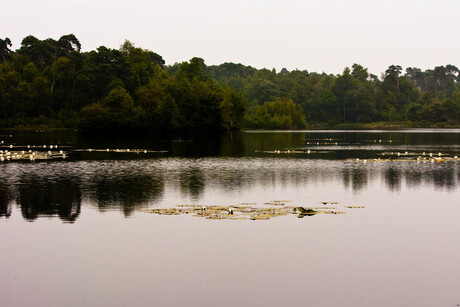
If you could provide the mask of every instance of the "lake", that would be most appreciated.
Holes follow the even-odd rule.
[[[460,302],[460,223],[460,129],[410,129],[406,130],[340,131],[241,131],[222,136],[198,136],[178,138],[144,137],[87,137],[71,131],[0,132],[0,150],[27,154],[29,150],[53,159],[29,161],[23,160],[0,162],[0,295],[3,306],[394,306],[458,306]],[[309,208],[310,215],[301,213]]]

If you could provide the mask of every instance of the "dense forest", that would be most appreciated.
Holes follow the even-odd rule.
[[[295,129],[310,127],[349,127],[378,122],[403,122],[407,125],[437,125],[460,126],[460,70],[454,65],[439,66],[424,71],[414,67],[403,68],[393,64],[379,77],[368,72],[367,68],[357,64],[345,68],[341,75],[300,71],[258,69],[240,64],[226,63],[216,66],[207,66],[202,58],[193,58],[189,61],[166,66],[162,57],[154,52],[136,47],[127,40],[117,50],[102,46],[91,52],[81,52],[81,44],[73,34],[54,39],[40,40],[33,36],[26,36],[17,50],[11,50],[12,42],[8,38],[0,39],[0,127],[41,126],[78,128],[84,131],[111,131],[132,130],[155,131],[213,131],[244,128]]]

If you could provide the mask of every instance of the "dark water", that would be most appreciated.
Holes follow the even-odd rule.
[[[455,306],[460,303],[460,267],[457,260],[460,253],[459,199],[460,177],[460,130],[407,130],[391,131],[244,132],[218,137],[195,136],[179,139],[152,137],[84,137],[72,132],[36,132],[22,133],[0,132],[3,150],[30,146],[57,145],[68,153],[67,160],[0,162],[0,296],[5,306],[94,306],[171,305],[204,306],[276,306],[280,305],[317,306]],[[286,200],[289,206],[323,206],[321,202],[336,202],[336,210],[346,214],[319,214],[300,219],[295,214],[266,220],[209,220],[186,215],[166,216],[146,213],[143,209],[170,208],[188,204],[203,206],[237,206],[241,203],[253,203],[258,207],[275,200]],[[354,210],[348,206],[365,207]]]

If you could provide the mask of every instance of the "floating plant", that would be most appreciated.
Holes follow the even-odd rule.
[[[101,152],[124,153],[144,154],[151,153],[165,153],[168,151],[156,151],[144,149],[70,149],[63,151],[62,149],[69,146],[51,145],[32,145],[20,146],[9,145],[3,146],[6,150],[0,150],[0,162],[17,161],[21,160],[38,161],[42,160],[65,159],[71,154],[77,152]],[[17,150],[10,151],[15,148]],[[23,149],[25,150],[18,150]],[[38,150],[31,150],[36,149]]]
[[[280,150],[262,151],[257,150],[254,152],[258,153],[275,154],[308,154],[306,155],[313,154],[322,154],[329,153],[332,151],[328,151],[322,150],[323,151],[305,150],[301,149],[303,150],[295,149],[297,150]]]
[[[0,150],[0,162],[15,161],[25,160],[32,161],[46,160],[59,159],[63,159],[67,158],[67,153],[61,150],[57,151],[34,151],[30,150],[26,151],[25,150],[21,151],[16,151]]]
[[[439,153],[435,155],[431,154],[427,154],[413,153],[403,152],[405,153],[380,153],[384,157],[389,157],[387,158],[361,159],[357,158],[347,159],[344,161],[352,161],[365,163],[370,162],[427,162],[436,163],[454,161],[458,161],[459,159],[457,155],[451,157],[447,154],[443,153]]]
[[[266,202],[258,206],[257,203],[241,203],[235,206],[197,205],[191,205],[187,204],[178,206],[174,208],[166,208],[142,209],[143,212],[161,215],[178,215],[185,214],[208,219],[221,220],[268,220],[272,218],[294,214],[301,218],[307,216],[311,216],[319,214],[343,214],[346,212],[340,211],[336,211],[337,207],[288,206],[284,205],[288,200]],[[364,208],[364,206],[345,206],[345,208]],[[324,204],[338,204],[338,202],[321,202]]]

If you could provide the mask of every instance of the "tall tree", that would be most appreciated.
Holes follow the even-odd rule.
[[[11,40],[7,37],[4,39],[0,39],[0,55],[2,59],[4,64],[6,64],[8,58],[11,52],[10,46],[11,47],[12,45]]]
[[[423,90],[425,86],[425,83],[424,74],[421,70],[420,68],[412,67],[408,67],[407,69],[406,67],[406,72],[405,77],[407,77],[410,81],[414,83],[415,86],[421,90]]]
[[[403,68],[399,65],[391,65],[385,72],[384,82],[385,80],[386,82],[395,85],[399,94],[400,90],[400,84],[399,77],[401,73],[402,69]]]
[[[68,55],[71,51],[75,51],[80,52],[81,48],[81,45],[78,39],[72,34],[67,34],[69,35],[65,35],[61,36],[57,43],[62,53],[62,55]]]
[[[350,70],[347,66],[344,70],[343,74],[338,76],[335,80],[334,85],[333,83],[332,89],[334,93],[338,99],[342,107],[342,115],[343,123],[346,124],[348,120],[347,117],[347,104],[349,103],[347,100],[347,92],[354,89],[356,87],[356,83],[353,79],[350,73]]]
[[[352,65],[352,70],[351,75],[358,80],[363,82],[367,80],[369,76],[368,69],[356,63]]]
[[[244,116],[246,109],[247,102],[242,95],[242,94],[233,89],[227,87],[223,89],[223,99],[220,106],[221,110],[222,119],[227,129],[238,129],[242,127]]]

